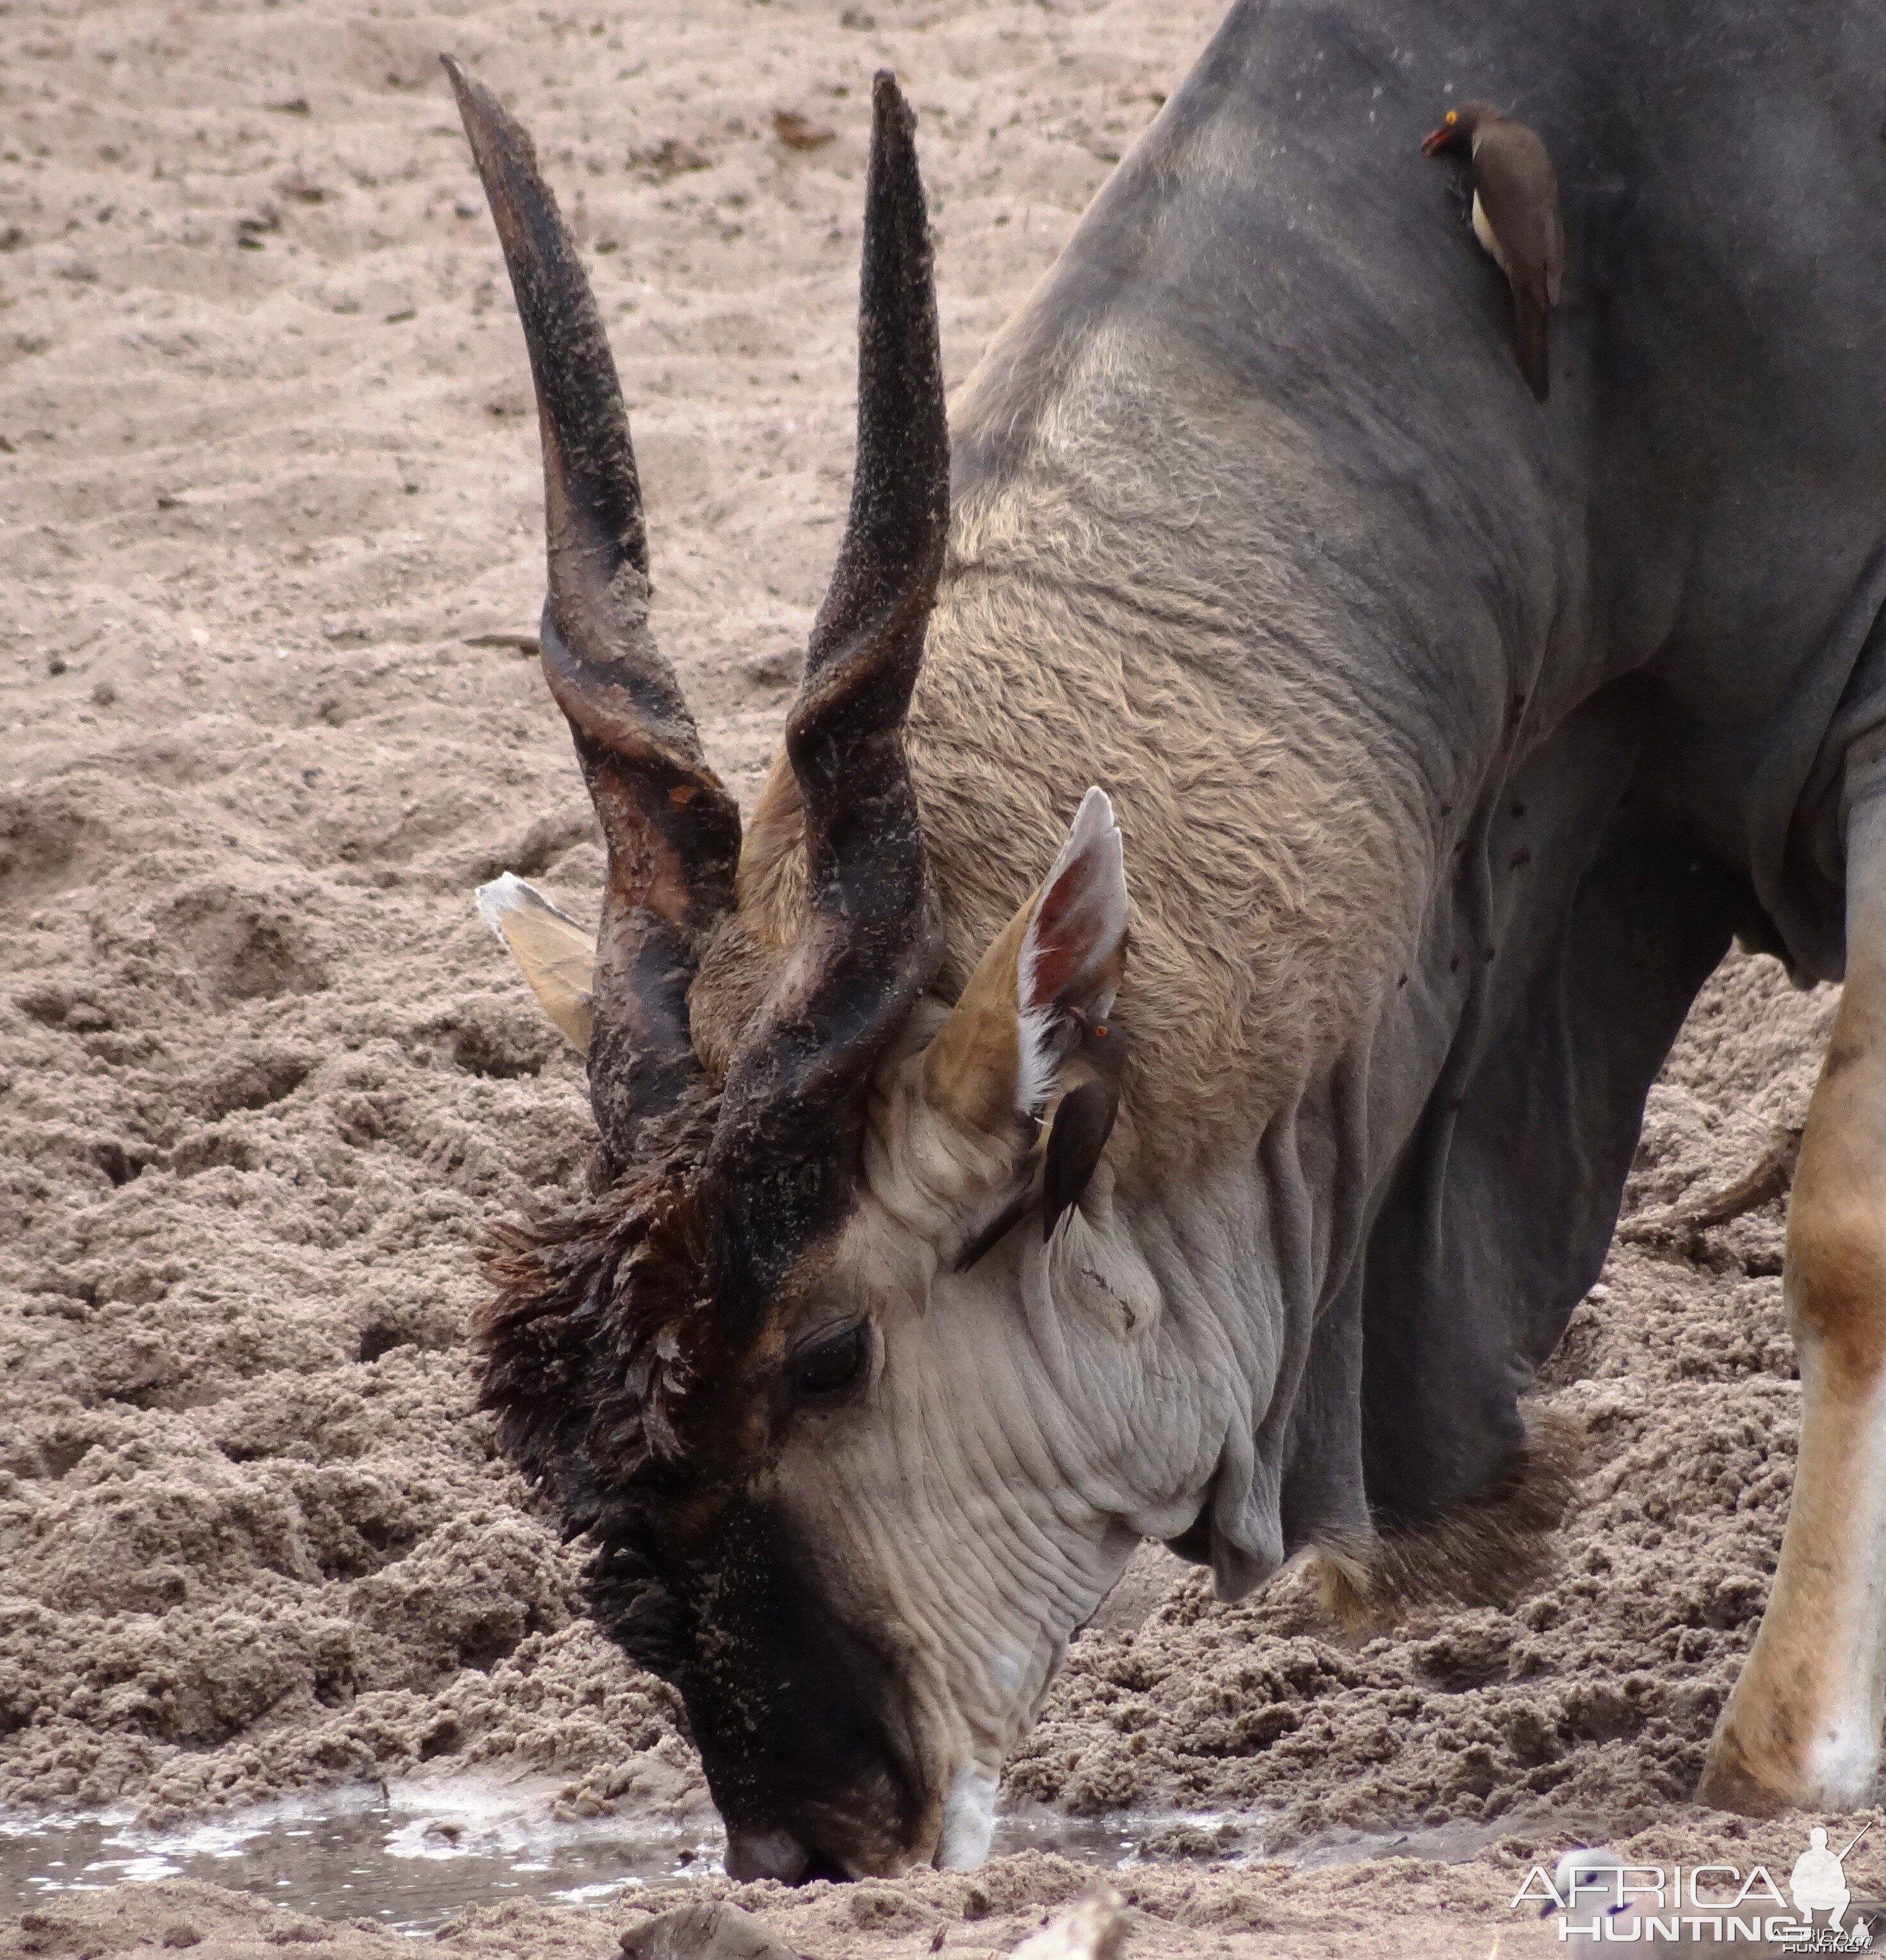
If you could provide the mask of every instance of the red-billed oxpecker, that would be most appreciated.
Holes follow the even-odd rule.
[[[1472,226],[1476,238],[1506,276],[1519,365],[1535,396],[1543,402],[1548,396],[1550,384],[1548,316],[1558,301],[1564,256],[1563,234],[1556,174],[1547,148],[1538,133],[1489,102],[1474,100],[1447,111],[1441,124],[1424,138],[1423,152],[1430,157],[1465,148],[1470,158]]]

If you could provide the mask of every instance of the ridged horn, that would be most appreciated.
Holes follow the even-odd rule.
[[[840,1160],[857,1092],[885,1042],[936,972],[942,950],[940,921],[905,747],[904,728],[943,560],[949,522],[949,445],[929,233],[909,107],[887,70],[876,76],[861,275],[857,438],[850,512],[834,575],[811,634],[801,690],[787,721],[786,745],[804,812],[809,877],[808,918],[786,965],[732,1061],[714,1154],[721,1166],[765,1160],[774,1207],[797,1188],[797,1210],[817,1204],[829,1180],[807,1169],[783,1179],[784,1169]]]
[[[592,1105],[606,1149],[619,1169],[637,1161],[644,1125],[667,1112],[702,1071],[690,1038],[686,994],[708,934],[732,904],[740,835],[737,806],[710,768],[673,670],[659,652],[648,623],[648,559],[640,488],[620,383],[591,288],[525,131],[454,59],[444,58],[506,258],[535,381],[544,463],[548,584],[540,640],[549,691],[565,714],[605,837],[609,863],[597,946],[588,1061]]]

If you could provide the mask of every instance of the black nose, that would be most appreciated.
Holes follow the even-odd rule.
[[[741,1883],[770,1878],[791,1885],[802,1882],[811,1861],[811,1853],[792,1834],[779,1828],[748,1828],[730,1829],[724,1863],[728,1876]]]
[[[788,1885],[800,1885],[821,1879],[841,1883],[849,1880],[852,1873],[836,1860],[805,1844],[790,1831],[778,1827],[744,1828],[730,1830],[724,1863],[728,1876],[743,1882],[769,1878]]]

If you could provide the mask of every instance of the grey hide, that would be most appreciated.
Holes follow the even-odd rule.
[[[1261,449],[1240,457],[1243,404],[1255,399],[1305,433],[1326,498],[1315,527],[1278,508],[1271,533],[1347,611],[1354,629],[1321,685],[1332,711],[1376,725],[1419,800],[1455,813],[1457,873],[1433,892],[1423,953],[1366,1055],[1347,1058],[1332,1090],[1334,1134],[1366,1133],[1366,1176],[1337,1190],[1302,1165],[1322,1245],[1319,1318],[1294,1395],[1285,1365],[1272,1401],[1273,1532],[1286,1548],[1356,1514],[1356,1455],[1378,1519],[1425,1519],[1496,1478],[1519,1434],[1514,1398],[1600,1269],[1651,1081],[1697,989],[1738,932],[1820,978],[1840,975],[1843,759],[1886,711],[1886,9],[1821,0],[1775,8],[1737,0],[1251,1],[1234,8],[1195,69],[1097,200],[1048,283],[957,406],[954,469],[959,504],[1023,463],[1032,431],[1099,334],[1145,349],[1194,427],[1218,429],[1211,474],[1264,500],[1277,479]],[[1497,269],[1466,234],[1446,174],[1417,150],[1442,109],[1474,95],[1509,104],[1545,136],[1563,183],[1569,253],[1550,404],[1535,404],[1513,364]]]

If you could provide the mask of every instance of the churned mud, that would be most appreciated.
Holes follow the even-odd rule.
[[[845,504],[860,199],[870,71],[893,63],[913,94],[937,223],[946,364],[959,379],[1207,35],[1217,0],[595,5],[20,1],[0,10],[0,1806],[8,1818],[100,1812],[161,1831],[267,1799],[447,1776],[538,1791],[545,1823],[658,1828],[712,1854],[712,1815],[668,1690],[629,1669],[575,1612],[577,1563],[472,1417],[463,1333],[485,1223],[582,1176],[589,1124],[581,1074],[471,908],[472,886],[510,868],[590,916],[602,858],[566,740],[527,654],[541,592],[539,471],[527,372],[499,259],[435,56],[458,51],[531,123],[590,259],[631,401],[653,537],[659,624],[724,773],[750,799],[774,740]],[[1543,1935],[1507,1904],[1527,1868],[1583,1834],[1662,1857],[1793,1860],[1806,1819],[1748,1828],[1687,1806],[1705,1740],[1762,1608],[1795,1455],[1799,1400],[1779,1297],[1783,1192],[1833,996],[1792,993],[1772,963],[1733,957],[1706,991],[1653,1098],[1618,1246],[1538,1389],[1585,1452],[1559,1570],[1512,1612],[1437,1612],[1367,1640],[1341,1638],[1293,1576],[1238,1608],[1156,1553],[1083,1637],[1007,1782],[1010,1804],[1078,1821],[1134,1813],[1131,1952],[1519,1954]],[[1003,1951],[1095,1878],[1089,1859],[1028,1851],[971,1876],[739,1897],[805,1952]],[[377,1954],[393,1936],[192,1879],[1,1899],[0,1953],[114,1953],[167,1942],[232,1955],[309,1938]],[[467,1951],[605,1955],[649,1901],[480,1904],[445,1930]],[[1871,1838],[1849,1863],[1857,1889],[1886,1868]]]

